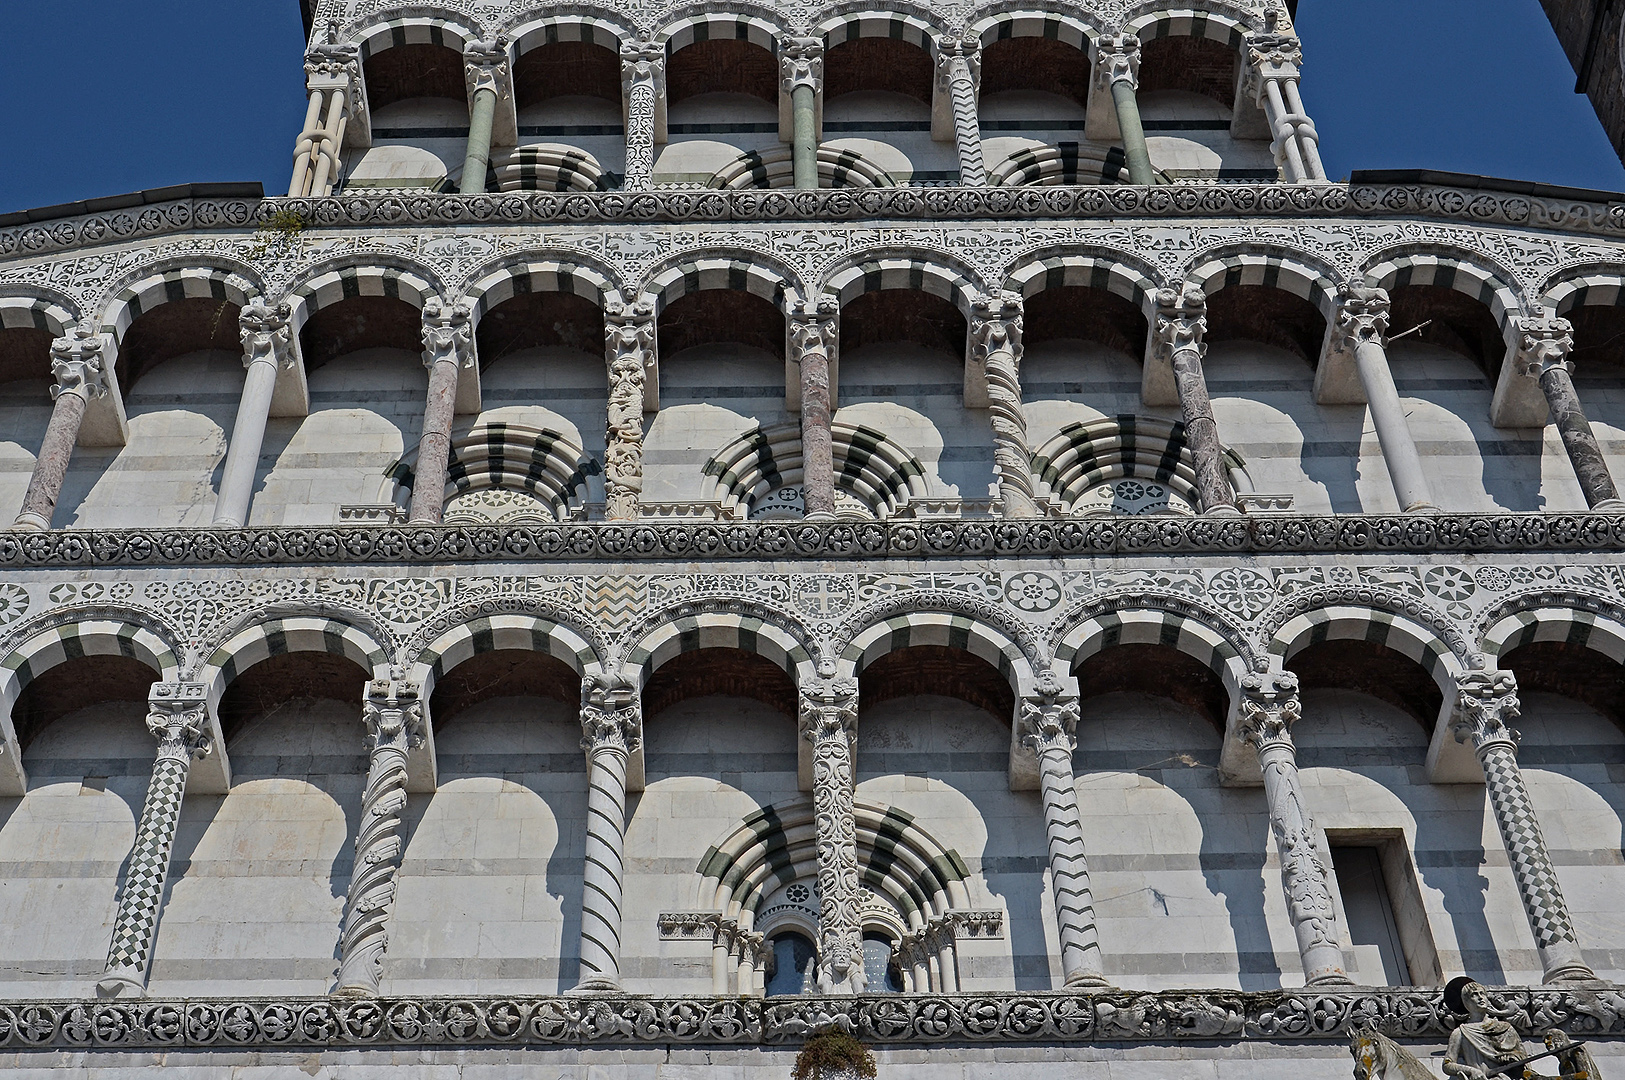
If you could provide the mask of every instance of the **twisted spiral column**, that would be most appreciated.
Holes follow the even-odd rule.
[[[423,705],[419,686],[396,678],[370,681],[361,713],[370,747],[368,776],[355,846],[355,860],[348,891],[336,995],[370,997],[377,994],[388,943],[388,920],[396,894],[403,847],[401,815],[406,806],[407,760],[409,750],[425,744]]]
[[[1020,377],[1024,307],[1020,295],[1012,292],[1002,292],[975,298],[969,336],[971,360],[982,368],[986,381],[1002,515],[1008,518],[1030,518],[1038,515],[1032,476],[1032,459],[1023,404]]]
[[[588,790],[580,948],[581,977],[574,993],[619,992],[627,765],[641,738],[641,709],[637,689],[621,677],[591,676],[583,682],[581,713],[583,731],[582,749],[588,754]]]
[[[861,895],[857,863],[853,784],[853,762],[858,712],[858,687],[855,679],[821,680],[800,690],[800,727],[813,749],[813,798],[820,893],[820,936],[817,981],[820,994],[861,994],[867,983],[862,954],[860,907]]]

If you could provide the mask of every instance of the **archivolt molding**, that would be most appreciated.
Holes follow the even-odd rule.
[[[652,673],[649,662],[663,663],[669,657],[662,655],[661,645],[688,632],[696,633],[705,648],[708,636],[720,645],[757,651],[781,664],[798,685],[829,651],[805,625],[787,612],[793,602],[790,585],[784,579],[754,578],[740,579],[741,595],[695,595],[650,611],[636,618],[619,633],[609,651],[609,667],[633,666],[640,681]],[[776,646],[772,651],[759,649],[755,639],[765,627],[771,632],[765,636]],[[708,627],[697,622],[707,616],[728,616]],[[702,577],[694,583],[701,588],[721,584]],[[742,595],[747,587],[753,595]]]
[[[254,629],[288,619],[319,618],[346,627],[366,640],[361,651],[377,658],[361,665],[370,669],[396,653],[398,637],[371,611],[363,607],[316,594],[292,599],[280,599],[257,605],[239,613],[204,637],[188,640],[181,671],[184,678],[193,678],[206,668],[219,666],[215,662],[220,653],[238,638]]]
[[[1265,613],[1258,628],[1260,638],[1268,642],[1271,654],[1282,656],[1293,649],[1298,635],[1283,635],[1283,631],[1296,619],[1322,610],[1342,607],[1391,616],[1417,627],[1418,641],[1436,641],[1441,654],[1448,653],[1461,668],[1477,667],[1477,656],[1472,640],[1456,622],[1416,596],[1390,589],[1365,585],[1331,585],[1308,589],[1294,595]]]
[[[586,644],[592,654],[592,662],[603,668],[611,652],[609,642],[597,624],[582,611],[566,602],[543,595],[505,590],[499,588],[490,592],[475,590],[472,595],[439,609],[413,631],[394,651],[398,664],[417,665],[429,647],[445,636],[480,619],[509,615],[519,615],[544,619],[566,630]]]
[[[147,649],[158,660],[153,666],[163,674],[180,671],[184,637],[156,615],[139,607],[116,604],[79,603],[48,610],[21,623],[0,637],[0,668],[29,642],[65,627],[93,623],[119,624],[150,634],[162,647]]]
[[[1041,673],[1049,670],[1051,654],[1034,628],[996,602],[968,592],[916,586],[872,601],[845,616],[832,630],[827,655],[856,670],[876,658],[864,649],[874,634],[894,633],[896,629],[885,626],[888,620],[934,615],[968,616],[993,648],[997,648],[1004,662],[997,665],[1019,695],[1032,689]],[[916,643],[939,644],[933,639]]]
[[[1104,595],[1092,596],[1072,604],[1051,622],[1046,635],[1046,647],[1058,662],[1071,667],[1087,642],[1071,640],[1093,622],[1109,615],[1160,613],[1173,617],[1180,623],[1191,623],[1212,635],[1221,647],[1205,649],[1205,654],[1183,649],[1215,671],[1234,693],[1236,679],[1247,671],[1264,671],[1268,666],[1267,655],[1257,637],[1209,603],[1184,595],[1122,588]],[[1227,600],[1245,610],[1253,602],[1246,592],[1254,583],[1238,573],[1226,578],[1217,576],[1209,583],[1207,595],[1216,600]]]
[[[1625,642],[1625,604],[1618,599],[1580,590],[1542,588],[1511,596],[1485,610],[1473,624],[1472,633],[1480,652],[1492,661],[1509,647],[1510,643],[1526,633],[1537,634],[1528,640],[1565,640],[1595,648],[1603,636]],[[1600,649],[1616,660],[1625,659],[1610,648]],[[1552,635],[1551,626],[1565,627],[1563,633]]]

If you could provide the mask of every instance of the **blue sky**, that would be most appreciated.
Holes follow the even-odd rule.
[[[7,152],[0,156],[0,212],[187,182],[259,179],[273,195],[286,190],[293,139],[303,118],[302,32],[296,0],[62,0],[29,4],[11,0],[3,16],[10,49],[0,69],[0,97],[8,113]],[[1301,0],[1297,19],[1306,54],[1302,95],[1320,133],[1327,172],[1335,179],[1361,168],[1430,168],[1625,191],[1625,175],[1585,97],[1572,93],[1574,77],[1537,0]]]

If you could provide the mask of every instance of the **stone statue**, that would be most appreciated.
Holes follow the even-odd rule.
[[[1544,1080],[1544,1075],[1524,1065],[1512,1068],[1534,1056],[1528,1053],[1517,1030],[1504,1016],[1498,1015],[1484,987],[1466,976],[1450,981],[1445,990],[1445,1002],[1456,1013],[1468,1017],[1451,1033],[1443,1067],[1445,1075],[1463,1080],[1489,1080],[1496,1075],[1509,1076],[1516,1080]],[[1589,1053],[1580,1045],[1572,1044],[1565,1032],[1554,1029],[1546,1032],[1544,1039],[1547,1054],[1555,1058],[1560,1080],[1597,1080],[1598,1073]]]

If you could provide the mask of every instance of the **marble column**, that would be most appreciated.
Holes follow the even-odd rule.
[[[582,746],[588,757],[588,790],[580,948],[581,975],[574,993],[620,992],[623,865],[627,771],[630,754],[638,748],[641,738],[641,703],[638,690],[624,679],[595,675],[583,681],[581,706]]]
[[[657,137],[657,104],[663,97],[665,49],[646,36],[636,41],[623,43],[621,47],[621,63],[624,115],[625,155],[624,191],[645,191],[651,187]]]
[[[1125,161],[1132,184],[1146,186],[1156,183],[1137,101],[1138,73],[1141,56],[1141,42],[1136,34],[1103,34],[1097,41],[1095,76],[1097,89],[1106,89],[1110,95],[1124,149]]]
[[[459,185],[460,195],[485,192],[496,109],[499,97],[505,92],[508,68],[507,43],[502,39],[470,41],[464,48],[465,75],[471,89],[470,126],[464,163]]]
[[[1072,765],[1080,712],[1078,698],[1051,691],[1022,699],[1019,719],[1022,744],[1038,756],[1053,899],[1055,906],[1064,980],[1067,987],[1110,985],[1103,973],[1103,961],[1098,939],[1087,860]]]
[[[1568,357],[1573,348],[1572,327],[1568,320],[1559,318],[1520,318],[1517,323],[1518,339],[1515,366],[1520,376],[1537,379],[1587,503],[1593,509],[1611,512],[1625,511],[1609,469],[1581,405],[1571,378],[1572,364]]]
[[[1451,731],[1459,743],[1470,741],[1484,772],[1487,794],[1537,947],[1546,983],[1589,981],[1597,977],[1583,961],[1570,914],[1516,758],[1517,732],[1509,726],[1520,714],[1515,675],[1507,670],[1472,670],[1457,677],[1458,707],[1451,721]]]
[[[368,682],[361,716],[369,746],[369,770],[354,849],[354,862],[348,892],[336,994],[357,997],[376,997],[389,940],[389,918],[396,894],[403,850],[402,815],[407,805],[407,760],[409,751],[425,745],[424,705],[418,685],[394,677]]]
[[[1034,494],[1031,458],[1020,380],[1020,366],[1022,355],[1023,305],[1021,296],[1010,291],[976,297],[969,328],[970,362],[980,367],[985,380],[994,442],[994,457],[1002,515],[1007,518],[1030,518],[1038,515]]]
[[[1264,110],[1272,137],[1272,152],[1288,183],[1326,181],[1326,176],[1318,149],[1318,134],[1303,105],[1299,91],[1299,69],[1302,63],[1301,43],[1294,34],[1277,31],[1277,13],[1272,10],[1266,13],[1266,31],[1246,35],[1243,95]]]
[[[1153,332],[1157,355],[1170,361],[1181,409],[1185,440],[1191,451],[1203,513],[1236,513],[1236,500],[1228,476],[1207,389],[1202,363],[1205,353],[1205,293],[1199,286],[1186,282],[1179,288],[1161,288],[1156,295],[1157,307]]]
[[[980,42],[974,37],[960,38],[940,38],[937,42],[937,77],[940,88],[947,94],[951,109],[961,186],[987,186],[987,175],[983,157],[978,112],[978,91],[980,68]]]
[[[831,362],[838,344],[839,303],[833,296],[821,296],[815,303],[793,302],[787,311],[789,348],[800,377],[800,417],[802,442],[804,513],[808,519],[831,519],[835,513],[835,493],[832,430],[833,405],[831,382]]]
[[[823,69],[823,43],[821,37],[789,38],[784,44],[781,56],[781,77],[783,90],[791,99],[793,186],[797,189],[815,189],[819,186],[817,112],[817,97],[822,91]]]
[[[461,370],[474,364],[473,332],[469,308],[464,304],[450,305],[434,297],[425,302],[422,313],[422,335],[424,346],[424,362],[429,372],[429,385],[421,431],[408,520],[410,524],[439,524],[442,519],[445,487],[449,469],[451,431],[455,410],[457,385]]]
[[[326,43],[313,46],[306,55],[307,113],[293,155],[293,168],[288,193],[290,197],[330,195],[340,173],[342,146],[360,93],[361,65],[359,45]]]
[[[653,305],[648,301],[637,301],[629,289],[625,297],[608,296],[604,306],[605,352],[608,375],[607,421],[605,463],[605,518],[612,520],[637,520],[643,484],[643,427],[648,375],[653,366],[656,343],[656,328]]]
[[[45,530],[49,528],[89,401],[108,393],[103,351],[105,338],[91,327],[80,325],[67,336],[55,339],[51,347],[53,383],[49,391],[55,403],[15,525],[18,529]]]
[[[1390,300],[1385,289],[1340,285],[1335,332],[1338,345],[1352,352],[1398,504],[1404,512],[1437,512],[1386,355],[1384,341],[1389,325]]]
[[[206,686],[194,683],[158,682],[150,688],[147,727],[159,744],[133,847],[119,894],[119,901],[105,970],[98,984],[99,997],[144,996],[184,792],[192,760],[211,752]]]
[[[1302,795],[1290,727],[1302,716],[1297,675],[1289,672],[1245,675],[1242,684],[1239,735],[1257,749],[1268,808],[1280,862],[1287,910],[1292,921],[1308,985],[1349,984],[1327,870],[1317,849],[1315,829]]]
[[[854,804],[854,763],[858,710],[858,687],[855,679],[836,680],[822,679],[800,688],[800,732],[813,745],[813,793],[820,893],[820,925],[817,985],[821,994],[861,994],[867,983],[862,954],[860,907],[862,894],[858,874]]]
[[[293,363],[290,328],[291,306],[286,300],[273,306],[256,297],[241,308],[239,323],[246,377],[222,472],[222,479],[212,523],[216,526],[238,528],[246,522],[279,368]]]

